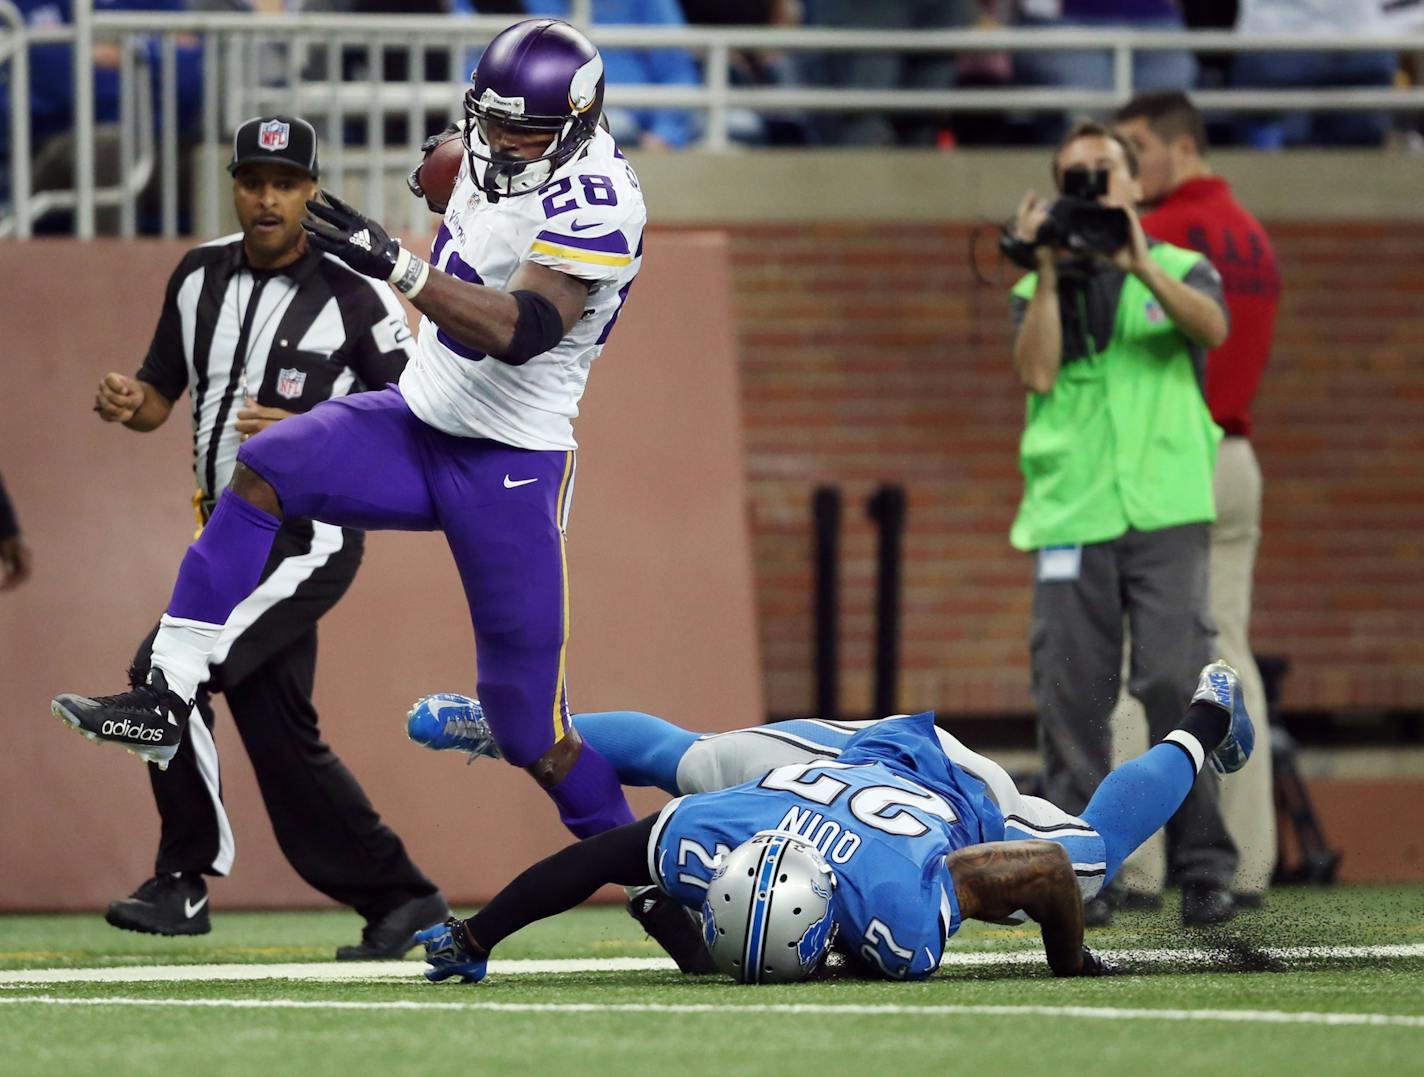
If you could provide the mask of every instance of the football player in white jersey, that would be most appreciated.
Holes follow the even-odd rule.
[[[397,386],[324,403],[243,443],[234,477],[198,541],[188,551],[154,645],[152,672],[128,692],[108,697],[59,696],[54,712],[93,738],[116,741],[162,767],[172,758],[217,635],[237,602],[253,590],[283,516],[303,516],[363,529],[443,530],[461,573],[477,641],[479,695],[504,759],[529,771],[555,802],[566,826],[582,837],[633,821],[614,769],[571,727],[564,683],[568,619],[564,530],[574,480],[573,421],[591,364],[603,348],[639,268],[645,212],[635,175],[599,123],[604,93],[603,59],[581,32],[558,20],[538,19],[516,24],[494,38],[481,58],[465,100],[467,157],[428,262],[401,246],[378,225],[330,194],[308,205],[308,240],[367,276],[388,280],[422,312],[418,352]]]
[[[476,361],[479,354],[426,315],[421,324],[417,354],[400,386],[412,410],[429,424],[451,435],[490,438],[526,447],[553,450],[573,449],[572,421],[592,363],[604,346],[641,265],[645,207],[636,176],[607,130],[597,129],[579,153],[551,181],[546,177],[530,197],[505,197],[477,181],[467,159],[459,174],[432,249],[430,264],[454,277],[504,289],[523,266],[531,263],[587,283],[588,295],[579,318],[555,346],[520,366]],[[463,137],[469,143],[480,137],[474,126],[467,123]]]

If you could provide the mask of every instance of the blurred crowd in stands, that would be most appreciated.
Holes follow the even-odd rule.
[[[1242,35],[1305,34],[1333,43],[1402,29],[1401,0],[870,0],[591,0],[594,24],[817,27],[910,31],[985,28],[1128,28],[1166,32],[1233,28]],[[751,49],[734,53],[729,74],[732,85],[920,89],[1019,87],[1112,89],[1110,50],[942,53],[828,52]],[[894,145],[940,147],[1053,143],[1063,131],[1070,116],[1005,110],[948,115],[804,112],[767,114],[737,109],[729,119],[732,140],[749,145],[873,146]],[[1133,71],[1133,89],[1388,87],[1416,80],[1419,56],[1408,51],[1307,51],[1204,54],[1185,49],[1137,53]],[[1419,118],[1379,110],[1208,117],[1212,143],[1274,149],[1297,146],[1381,146],[1393,136],[1419,148]],[[94,0],[95,11],[290,11],[464,16],[474,14],[568,16],[571,0]],[[35,45],[29,58],[34,189],[71,187],[73,100],[69,45]],[[656,151],[696,145],[703,125],[697,110],[609,108],[608,119],[622,144]],[[690,49],[604,49],[610,84],[700,85],[702,58]],[[201,42],[183,38],[177,51],[178,121],[184,141],[196,140],[201,113]],[[113,128],[119,109],[119,45],[101,41],[94,47],[96,123]],[[14,0],[33,28],[71,21],[72,0]],[[376,49],[344,47],[340,61],[343,81],[370,79]],[[389,83],[409,80],[406,49],[386,49],[378,73]],[[451,50],[431,48],[422,60],[426,80],[451,79]],[[138,47],[157,92],[159,66],[157,39],[144,39]],[[382,135],[388,144],[408,144],[404,118],[391,117]],[[326,78],[327,61],[318,51],[308,54],[304,77]],[[362,121],[351,121],[342,135],[348,144],[363,144],[368,136]],[[0,66],[0,109],[8,109],[9,65]],[[0,164],[8,160],[8,124],[0,121]],[[1424,0],[1410,0],[1402,6],[1417,8],[1424,24]],[[472,66],[478,55],[472,51],[453,62]],[[431,114],[426,125],[438,129],[447,117]],[[0,203],[9,170],[0,168]]]
[[[821,27],[894,31],[1051,28],[1180,32],[1189,29],[1233,30],[1245,35],[1304,34],[1332,41],[1389,34],[1408,22],[1385,14],[1402,6],[1395,0],[952,0],[591,0],[594,25]],[[957,56],[931,53],[843,52],[814,53],[762,49],[735,52],[728,75],[733,85],[935,90],[1016,86],[1110,90],[1114,82],[1110,51],[973,52]],[[971,112],[955,116],[859,113],[769,114],[744,111],[732,116],[732,139],[752,145],[905,145],[950,148],[956,145],[1053,144],[1067,128],[1068,116]],[[1133,89],[1384,87],[1411,79],[1415,57],[1379,51],[1302,51],[1198,55],[1187,49],[1143,52],[1134,61]],[[1244,144],[1266,149],[1306,145],[1380,146],[1394,125],[1389,112],[1301,113],[1220,121],[1212,132],[1214,145]],[[568,17],[571,0],[286,0],[287,10],[381,13],[520,14]],[[704,80],[699,58],[690,51],[605,49],[610,84],[698,85]],[[610,109],[608,118],[621,143],[654,149],[684,149],[699,138],[700,119],[695,111]]]

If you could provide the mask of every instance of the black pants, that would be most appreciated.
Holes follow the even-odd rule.
[[[260,585],[234,612],[214,654],[209,680],[200,688],[186,734],[169,769],[147,768],[162,823],[156,871],[227,875],[233,860],[233,840],[222,801],[210,693],[223,692],[250,760],[280,848],[300,877],[317,890],[372,920],[408,900],[437,892],[435,886],[410,860],[399,837],[382,821],[356,780],[321,737],[312,698],[317,648],[317,621],[347,591],[363,555],[362,533],[307,521],[290,521],[279,530]],[[149,668],[155,629],[140,647],[134,663],[141,673]]]

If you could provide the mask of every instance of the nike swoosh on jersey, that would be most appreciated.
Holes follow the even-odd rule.
[[[598,227],[600,222],[591,222],[582,224],[576,220],[569,222],[568,228],[572,232],[579,232]]]
[[[503,484],[506,489],[511,489],[527,485],[538,481],[538,477],[513,481],[507,473],[503,480]]]
[[[194,903],[187,899],[184,902],[184,912],[186,918],[191,918],[197,914],[207,903],[210,896],[205,894],[201,899]]]

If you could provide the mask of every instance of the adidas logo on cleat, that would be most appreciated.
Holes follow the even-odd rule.
[[[108,737],[115,737],[148,742],[160,741],[163,737],[163,731],[159,728],[148,727],[130,723],[127,718],[119,722],[109,720],[105,721],[101,727],[101,735]]]

